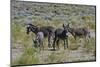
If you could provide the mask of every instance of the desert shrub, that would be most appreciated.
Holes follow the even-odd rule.
[[[80,45],[75,44],[71,44],[69,47],[70,50],[77,50],[79,46]]]
[[[95,24],[92,22],[86,22],[86,25],[91,29],[95,30]]]
[[[48,57],[48,61],[51,63],[53,63],[56,59],[56,57],[54,53],[51,53]]]
[[[86,16],[88,15],[84,16],[81,18],[85,21],[92,21],[90,20],[95,21],[95,16],[91,15]]]
[[[48,56],[47,62],[48,61],[50,63],[58,63],[63,61],[65,57],[62,55],[64,55],[63,52],[59,52],[61,53],[57,52],[56,53],[54,52],[49,55]]]
[[[12,37],[16,43],[18,40],[20,40],[20,38],[24,36],[23,33],[23,28],[21,24],[19,23],[16,23],[12,24],[11,32],[12,36]]]
[[[69,39],[69,49],[72,50],[77,50],[79,46],[78,43],[79,39],[75,40],[73,36],[71,36],[67,39]]]
[[[92,38],[88,40],[85,40],[85,46],[84,46],[87,50],[87,52],[95,51],[95,46],[96,48],[95,42],[95,38]]]
[[[25,47],[30,46],[28,45],[33,44],[33,40],[32,42],[34,35],[35,34],[31,33],[28,35],[26,33],[26,29],[23,23],[21,23],[17,22],[17,23],[12,24],[12,28],[10,29],[12,29],[11,33],[12,35],[11,36],[12,38],[11,39],[13,44],[11,45],[14,46],[15,45],[16,47],[16,43],[18,45],[19,44]]]
[[[33,64],[38,64],[39,62],[39,61],[38,57],[36,53],[37,53],[37,50],[35,48],[31,47],[29,49],[29,47],[25,49],[24,52],[21,57],[17,59],[17,60],[13,62],[13,65],[18,65],[16,64],[20,65]]]
[[[95,30],[95,16],[83,16],[82,18],[84,21],[84,26],[89,27],[91,29]]]

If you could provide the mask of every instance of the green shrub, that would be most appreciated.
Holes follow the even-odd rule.
[[[34,48],[29,47],[25,49],[24,52],[21,57],[17,59],[17,60],[13,62],[13,65],[18,65],[16,64],[20,65],[33,64],[38,64],[39,62],[39,61],[38,57],[36,53],[37,53],[37,50]]]
[[[96,48],[95,42],[95,38],[92,38],[88,40],[85,40],[85,46],[84,46],[87,50],[87,52],[95,51],[95,46]]]

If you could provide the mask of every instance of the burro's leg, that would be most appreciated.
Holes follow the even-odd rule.
[[[68,35],[66,39],[66,45],[68,49]]]
[[[55,44],[57,37],[55,37],[53,43],[53,50],[55,50]]]
[[[42,48],[44,51],[44,44],[42,40]]]
[[[57,46],[59,50],[59,39],[55,42],[57,42]]]
[[[64,49],[65,51],[66,47],[65,39],[63,40],[64,42]]]
[[[49,34],[48,39],[48,45],[49,49],[51,46],[50,42],[50,38],[51,36]]]

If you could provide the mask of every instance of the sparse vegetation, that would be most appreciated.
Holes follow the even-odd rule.
[[[36,49],[32,47],[28,47],[27,49],[26,47],[21,57],[17,58],[18,59],[14,62],[12,63],[15,65],[21,65],[26,64],[24,65],[29,64],[35,64],[39,63],[39,60],[36,53],[38,51]]]
[[[87,52],[95,51],[95,38],[91,38],[91,39],[85,41],[85,47],[87,50]]]
[[[12,65],[19,65],[34,64],[38,64],[53,63],[66,62],[83,61],[90,61],[95,60],[95,54],[96,50],[95,48],[96,46],[95,41],[96,43],[95,34],[95,24],[96,26],[95,17],[95,7],[93,6],[75,5],[57,4],[47,4],[37,3],[14,1],[12,1],[12,6],[11,4],[12,11],[11,9],[12,13],[11,19],[12,17],[11,28],[11,46],[12,52],[13,50],[12,56],[14,56],[14,60],[12,57]],[[34,45],[33,40],[35,36],[34,33],[30,33],[28,36],[26,33],[26,29],[25,24],[30,23],[30,22],[35,25],[42,26],[52,26],[56,29],[58,28],[62,28],[62,24],[65,23],[70,23],[71,27],[73,28],[82,27],[86,27],[93,31],[91,35],[92,37],[88,39],[90,40],[86,40],[83,38],[78,38],[75,40],[73,36],[69,36],[72,34],[69,34],[68,42],[69,42],[68,46],[70,47],[65,50],[63,48],[63,43],[64,42],[60,41],[60,49],[56,51],[50,51],[47,44],[47,38],[45,38],[44,47],[44,51],[40,51],[39,53],[38,49],[33,46]],[[14,55],[14,49],[19,50],[17,53],[19,55]],[[19,48],[23,50],[21,52],[19,49]],[[22,54],[21,55],[18,53],[22,52]],[[85,47],[82,47],[83,46]]]

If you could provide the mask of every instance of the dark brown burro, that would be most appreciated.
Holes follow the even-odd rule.
[[[90,39],[90,33],[89,29],[85,27],[81,28],[72,28],[68,25],[70,24],[67,25],[68,31],[69,32],[70,32],[75,39],[76,41],[76,37],[86,37],[84,38],[89,37]]]
[[[63,24],[63,29],[62,28],[59,28],[55,30],[55,38],[54,38],[54,42],[53,42],[53,49],[55,50],[55,47],[57,45],[58,48],[59,50],[59,40],[63,40],[64,43],[64,49],[66,49],[66,46],[68,48],[68,28],[67,28],[68,26],[66,24]],[[56,44],[55,44],[56,43]]]
[[[29,34],[29,32],[32,32],[36,34],[37,36],[37,33],[41,31],[42,33],[43,31],[44,37],[48,37],[48,46],[49,48],[53,46],[51,45],[52,43],[51,39],[55,38],[54,37],[54,27],[50,26],[45,26],[39,27],[32,24],[27,24],[26,30],[27,29],[26,33]]]

